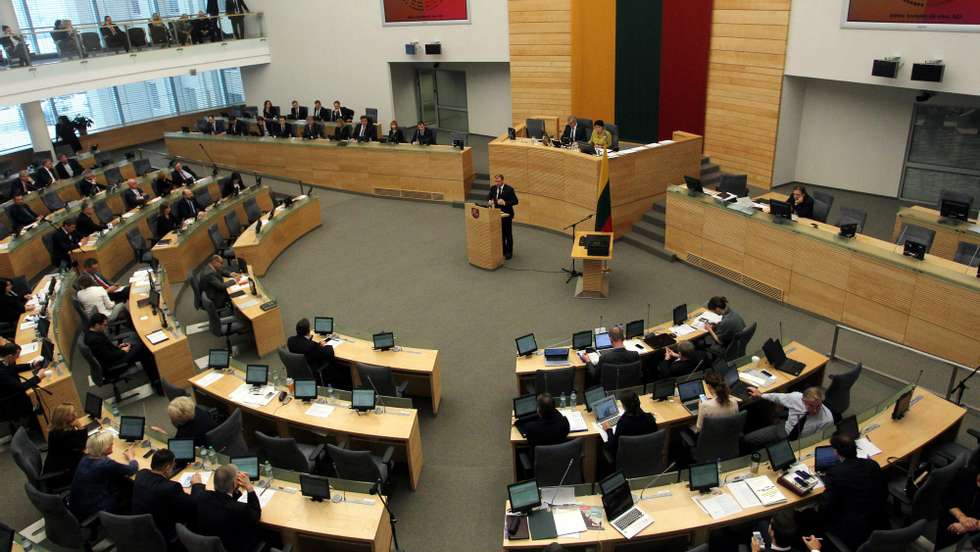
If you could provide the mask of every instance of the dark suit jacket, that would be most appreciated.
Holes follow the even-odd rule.
[[[79,176],[85,169],[74,159],[69,159],[67,165],[71,168],[72,174],[69,174],[65,164],[59,162],[55,167],[58,175],[62,180]]]
[[[351,138],[351,127],[346,125],[341,126],[339,124],[335,129],[333,136],[333,140],[347,140]]]
[[[235,190],[234,186],[232,182],[231,178],[228,178],[222,186],[221,191],[221,197],[228,197],[234,194]],[[245,184],[241,181],[239,184],[239,192],[245,188]]]
[[[79,214],[76,220],[76,234],[80,237],[86,237],[94,232],[104,230],[105,226],[95,221],[84,212]]]
[[[58,179],[55,168],[49,170],[43,167],[41,167],[35,171],[34,176],[35,182],[38,187],[43,188],[48,186]]]
[[[83,179],[83,180],[79,182],[79,190],[82,195],[88,197],[92,196],[106,189],[100,184],[96,181],[92,182]]]
[[[25,226],[34,222],[38,219],[38,215],[25,203],[19,205],[15,204],[11,204],[8,208],[8,214],[12,222],[17,226]]]
[[[203,407],[195,406],[195,414],[192,420],[177,428],[175,439],[194,439],[194,446],[207,446],[208,442],[206,434],[215,428],[216,424],[209,413]]]
[[[434,143],[434,142],[431,130],[427,126],[421,133],[417,127],[416,127],[411,138],[410,142],[414,143],[417,142],[424,145],[430,145]]]
[[[156,227],[154,230],[158,239],[163,238],[163,236],[176,229],[179,225],[179,221],[175,216],[172,210],[169,216],[164,216],[162,215],[158,218]]]
[[[646,435],[657,431],[657,425],[655,417],[650,412],[645,412],[639,416],[633,416],[625,415],[621,416],[617,424],[613,433],[609,435],[608,448],[614,455],[617,451],[619,438],[623,436],[629,436]]]
[[[181,171],[188,173],[192,178],[188,180],[184,178],[180,172],[175,170],[171,174],[171,180],[174,186],[176,187],[193,184],[198,177],[189,167],[183,166]]]
[[[84,455],[84,450],[88,435],[85,429],[75,430],[53,430],[48,433],[48,452],[44,461],[42,473],[47,474],[56,473],[63,470],[68,472],[63,478],[58,478],[58,484],[69,485],[79,462]]]
[[[404,135],[400,128],[393,130],[389,130],[387,137],[388,137],[388,142],[397,143],[404,143],[405,141]]]
[[[247,125],[243,122],[237,119],[233,124],[229,122],[226,132],[228,135],[237,136],[247,136],[248,132]]]
[[[26,195],[37,188],[36,183],[32,184],[30,183],[26,184],[18,178],[10,182],[10,187],[7,196],[12,197],[16,195]]]
[[[215,306],[218,310],[226,305],[229,299],[223,278],[229,275],[227,270],[215,271],[210,265],[206,265],[201,273],[200,286],[202,291]]]
[[[788,200],[792,209],[792,212],[799,217],[808,218],[812,218],[814,206],[814,202],[811,196],[805,194],[803,200],[800,204],[796,204],[794,196],[791,194]]]
[[[115,365],[123,361],[126,357],[126,353],[118,347],[102,332],[98,332],[86,329],[84,336],[84,342],[90,349],[93,355],[99,362],[103,369],[107,371]]]
[[[19,296],[15,293],[13,295],[5,293],[0,293],[0,321],[11,323],[15,323],[19,321],[19,316],[25,312],[25,308],[26,302],[23,297]]]
[[[691,353],[690,358],[686,359],[676,359],[669,362],[665,361],[660,371],[660,376],[665,378],[668,377],[678,377],[690,374],[700,365],[700,370],[705,370],[710,365],[706,360],[706,354],[704,351],[696,350]]]
[[[131,189],[127,189],[123,194],[123,198],[125,206],[129,210],[136,208],[145,203],[147,197],[141,190],[139,191]]]
[[[197,500],[197,516],[196,531],[207,536],[218,536],[228,552],[251,552],[259,540],[258,523],[261,516],[260,502],[255,491],[248,493],[247,504],[240,503],[233,497],[212,491],[204,491]]]
[[[151,514],[157,528],[169,543],[176,538],[176,523],[192,524],[196,519],[196,503],[200,495],[205,492],[205,484],[193,484],[190,494],[184,492],[180,483],[166,478],[145,468],[136,474],[133,487],[132,510],[133,515]]]
[[[308,114],[308,109],[304,106],[300,106],[297,108],[290,108],[290,112],[287,116],[287,119],[304,121]]]
[[[869,537],[871,532],[883,518],[883,510],[887,496],[886,483],[882,471],[874,460],[856,458],[847,460],[828,469],[823,479],[827,488],[821,510],[826,516],[826,528],[840,538],[854,550]]]
[[[71,251],[79,247],[78,236],[73,232],[68,234],[64,229],[60,228],[53,233],[52,246],[53,251],[52,258],[53,264],[58,265],[63,262],[70,266],[71,260]]]
[[[341,105],[339,112],[332,109],[328,112],[328,116],[330,121],[336,121],[341,118],[348,119],[352,117],[354,112],[350,109]]]
[[[529,446],[533,447],[541,445],[551,445],[563,443],[566,441],[570,428],[568,421],[563,415],[557,413],[549,418],[536,417],[525,424],[523,429],[527,439]]]
[[[292,137],[292,129],[290,123],[280,124],[277,120],[274,127],[270,126],[271,131],[274,136],[278,138],[288,138]]]
[[[33,410],[33,404],[25,393],[25,391],[38,384],[40,380],[36,375],[25,381],[20,380],[19,373],[30,370],[30,365],[20,364],[9,366],[0,361],[0,420],[8,420],[19,417],[27,417],[31,415]]]
[[[376,128],[374,125],[369,122],[364,128],[363,137],[361,136],[362,128],[359,123],[353,127],[352,134],[353,138],[359,141],[377,141]]]
[[[303,128],[303,133],[302,135],[303,139],[316,139],[320,138],[321,133],[319,128],[315,123],[312,127],[306,124]]]
[[[267,124],[261,125],[256,124],[256,130],[252,131],[250,135],[261,137],[274,135],[273,134],[268,122]]]
[[[159,198],[167,195],[176,187],[171,179],[164,177],[165,173],[160,173],[161,177],[154,178],[151,184],[152,190]]]
[[[124,501],[121,494],[129,489],[130,478],[139,468],[135,460],[127,465],[105,457],[95,458],[86,455],[80,460],[71,486],[69,506],[78,519],[85,519],[102,510],[118,514],[128,513],[120,511]]]
[[[301,354],[305,356],[307,363],[314,372],[327,366],[333,361],[334,356],[333,346],[322,346],[314,342],[307,337],[295,335],[287,338],[287,347],[290,353]]]
[[[498,193],[498,186],[492,185],[488,193],[487,200],[492,206],[513,217],[514,215],[514,208],[519,202],[514,189],[509,185],[504,183]],[[497,205],[496,199],[504,199],[505,205]]]
[[[173,210],[176,214],[178,220],[184,220],[190,218],[196,217],[197,213],[203,210],[197,202],[195,198],[183,198],[183,197],[177,201]]]
[[[321,106],[318,112],[315,106],[312,108],[310,108],[310,112],[309,114],[313,116],[315,120],[320,121],[326,121],[330,120],[330,111],[326,108]]]
[[[564,140],[568,140],[572,142],[586,141],[590,138],[586,135],[587,130],[585,126],[580,124],[576,125],[574,135],[572,135],[571,128],[570,126],[566,124],[561,137]]]
[[[216,120],[214,123],[206,122],[201,125],[200,130],[205,134],[211,135],[215,134],[219,134],[220,130],[219,132]]]
[[[244,0],[226,0],[225,5],[225,9],[226,13],[242,13],[250,11]]]
[[[211,16],[219,15],[220,11],[218,0],[207,0],[206,9],[206,13]]]

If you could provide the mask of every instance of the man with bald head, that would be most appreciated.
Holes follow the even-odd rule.
[[[128,189],[123,193],[123,200],[128,211],[142,206],[148,201],[146,196],[139,187],[136,179],[128,179],[126,183]]]

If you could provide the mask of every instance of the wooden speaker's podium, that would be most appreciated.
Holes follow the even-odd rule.
[[[502,216],[507,216],[499,210],[480,206],[474,203],[465,203],[465,209],[468,262],[473,265],[488,270],[494,270],[503,265],[504,259],[502,247],[501,220]]]
[[[582,260],[582,275],[577,279],[575,297],[582,298],[609,298],[609,284],[607,272],[607,264],[613,257],[613,232],[575,231],[574,241],[571,253],[572,260]],[[589,255],[587,248],[581,245],[582,239],[591,236],[609,236],[609,248],[606,255],[596,256]]]

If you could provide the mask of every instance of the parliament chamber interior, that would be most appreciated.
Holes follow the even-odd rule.
[[[961,0],[0,0],[0,551],[210,552],[519,550],[557,552],[980,551],[980,184],[980,5]]]

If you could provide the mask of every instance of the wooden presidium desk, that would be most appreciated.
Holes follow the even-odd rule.
[[[971,367],[980,363],[980,282],[973,268],[927,254],[923,262],[902,255],[900,246],[860,234],[852,239],[841,238],[837,227],[805,219],[792,223],[775,224],[770,215],[756,212],[751,216],[725,207],[708,195],[689,196],[686,189],[677,186],[668,191],[666,238],[666,248],[684,261],[780,301],[900,343]]]
[[[226,289],[230,295],[238,295],[230,299],[237,311],[251,323],[253,335],[258,356],[261,357],[274,351],[286,342],[282,320],[281,309],[256,279],[251,266],[248,266],[248,274],[236,281],[231,278],[225,280],[227,284],[233,284]],[[251,286],[248,282],[250,277],[255,286],[255,295],[251,293]],[[263,309],[262,305],[269,305],[269,308]]]
[[[896,241],[900,237],[903,224],[909,224],[923,227],[935,231],[935,237],[929,254],[953,261],[959,243],[963,242],[980,245],[980,221],[971,218],[967,223],[953,224],[939,223],[940,211],[921,206],[913,206],[900,209],[897,214],[893,232],[892,241]]]
[[[156,313],[149,303],[141,305],[141,301],[149,298],[150,283],[147,277],[147,270],[135,272],[130,282],[129,308],[135,331],[139,336],[142,343],[154,356],[161,377],[176,386],[186,386],[188,379],[196,373],[195,366],[187,337],[177,325],[173,316],[166,309],[166,305],[175,305],[172,289],[165,270],[158,271],[154,277],[160,291],[160,308]],[[166,339],[155,344],[150,339],[155,333]]]
[[[315,186],[338,189],[371,195],[440,201],[463,202],[474,178],[472,152],[469,147],[459,150],[444,145],[418,146],[408,144],[346,143],[324,140],[304,140],[297,138],[214,136],[197,133],[165,133],[165,140],[168,153],[210,164],[201,149],[202,144],[216,163],[264,174],[299,180]]]
[[[294,199],[290,207],[280,207],[270,221],[269,214],[265,214],[257,221],[248,226],[235,241],[233,246],[236,256],[246,260],[256,276],[264,276],[274,260],[295,241],[321,225],[320,199],[303,195]],[[261,229],[257,228],[261,221]]]

